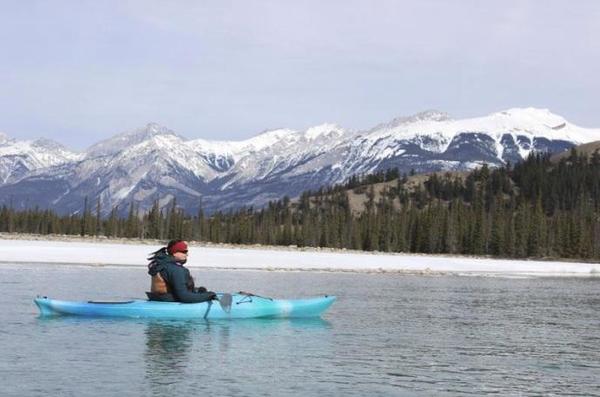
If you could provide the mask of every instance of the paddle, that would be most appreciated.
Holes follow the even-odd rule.
[[[248,297],[256,297],[266,299],[273,301],[273,298],[267,297],[244,291],[239,291],[238,294],[244,295]]]
[[[218,294],[216,298],[217,299],[222,309],[227,313],[229,313],[231,309],[232,301],[232,295],[228,293],[223,293],[219,298]]]

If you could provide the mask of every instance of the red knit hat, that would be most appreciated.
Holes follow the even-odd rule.
[[[188,244],[184,241],[179,241],[168,248],[168,252],[172,255],[178,252],[183,252],[187,253],[188,249]]]

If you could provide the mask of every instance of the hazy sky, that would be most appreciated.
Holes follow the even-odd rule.
[[[47,136],[73,149],[82,149],[99,140],[155,121],[189,138],[244,139],[270,128],[285,127],[300,129],[330,121],[349,129],[365,129],[393,118],[429,109],[444,110],[456,118],[484,115],[511,107],[545,107],[581,126],[600,127],[600,1],[566,0],[436,1],[324,0],[225,1],[82,0],[62,1],[0,0],[0,131],[19,139]]]

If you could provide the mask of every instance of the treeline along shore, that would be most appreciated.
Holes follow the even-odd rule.
[[[85,201],[82,213],[62,216],[49,209],[29,209],[20,212],[4,205],[0,210],[0,232],[19,233],[82,235],[147,239],[179,238],[216,243],[280,245],[288,246],[344,248],[371,251],[477,255],[511,258],[553,258],[600,260],[600,156],[597,151],[590,156],[573,152],[554,161],[548,154],[534,154],[522,163],[491,169],[485,165],[468,173],[442,173],[427,175],[401,175],[395,170],[353,177],[344,184],[303,193],[296,201],[287,198],[269,203],[264,209],[245,208],[207,215],[201,210],[195,215],[186,214],[174,200],[167,209],[160,209],[157,201],[149,212],[140,215],[134,203],[130,204],[127,217],[119,217],[116,207],[109,216],[101,217],[99,202],[94,206]]]

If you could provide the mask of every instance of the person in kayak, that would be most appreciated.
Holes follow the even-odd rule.
[[[189,271],[184,265],[187,261],[188,255],[188,243],[182,240],[171,240],[168,245],[152,253],[149,258],[148,273],[152,277],[151,284],[151,291],[147,293],[149,300],[178,302],[187,303],[195,303],[209,301],[217,298],[215,293],[203,287],[196,288]]]

